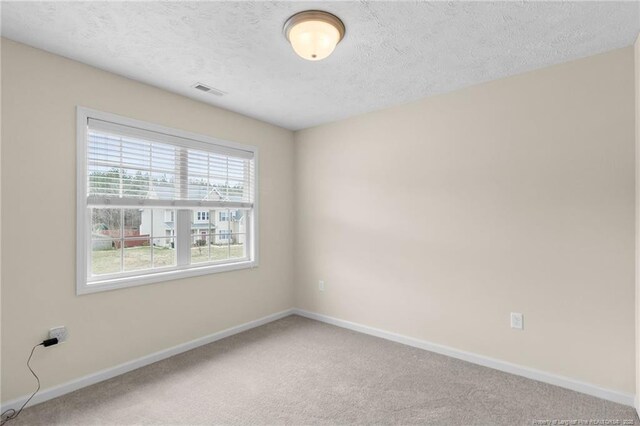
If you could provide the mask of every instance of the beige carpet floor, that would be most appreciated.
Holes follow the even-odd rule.
[[[193,350],[27,409],[18,418],[7,425],[138,425],[151,424],[188,425],[221,424],[439,424],[443,425],[470,424],[535,424],[534,420],[606,420],[639,422],[632,408],[421,350],[295,316],[291,316],[266,325]]]

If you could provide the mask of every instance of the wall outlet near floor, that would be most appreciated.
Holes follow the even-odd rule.
[[[512,312],[510,315],[510,320],[511,328],[516,329],[523,330],[523,314],[521,313],[516,313]]]
[[[318,283],[318,290],[322,292],[326,291],[325,290],[325,282],[323,280],[319,280]]]
[[[61,343],[67,340],[68,336],[68,331],[66,327],[64,326],[58,326],[60,327],[55,327],[50,329],[49,332],[49,338],[57,338],[59,343]]]

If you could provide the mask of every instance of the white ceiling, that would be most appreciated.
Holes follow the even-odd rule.
[[[630,45],[640,30],[640,8],[638,2],[467,2],[278,2],[239,1],[223,2],[2,2],[2,36],[187,96],[294,130],[304,128],[475,84]],[[308,62],[296,56],[282,35],[282,25],[291,14],[308,9],[327,10],[339,16],[346,24],[347,34],[332,56],[321,62]],[[229,93],[222,97],[201,93],[190,87],[197,82],[202,82]]]

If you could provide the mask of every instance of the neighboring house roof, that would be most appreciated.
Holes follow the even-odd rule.
[[[213,200],[218,201],[223,199],[222,195],[216,187],[212,187],[212,188],[207,194],[203,200]],[[211,198],[214,197],[216,198]]]
[[[188,188],[188,195],[189,199],[196,199],[212,201],[233,201],[242,202],[242,196],[235,193],[224,195],[218,187],[214,186],[190,184]],[[172,184],[163,185],[155,182],[149,190],[146,198],[151,199],[168,200],[173,199],[174,189]]]

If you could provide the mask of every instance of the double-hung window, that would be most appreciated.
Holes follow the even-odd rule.
[[[257,151],[256,147],[224,141],[79,107],[78,111],[77,290],[78,294],[257,266],[257,234],[256,175]],[[237,220],[220,220],[224,217]]]

